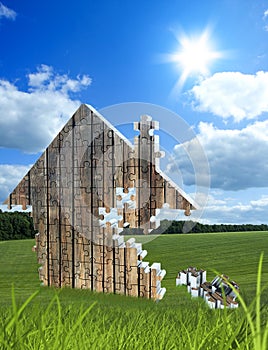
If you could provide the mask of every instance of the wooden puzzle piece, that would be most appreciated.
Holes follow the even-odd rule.
[[[161,264],[159,263],[153,263],[151,267],[151,272],[152,286],[154,287],[152,290],[152,298],[157,300],[161,300],[164,296],[166,291],[166,288],[162,288],[161,286],[161,282],[163,278],[164,278],[166,274],[166,270],[162,269],[161,268]]]
[[[151,116],[146,115],[142,115],[140,118],[140,122],[134,122],[134,130],[140,131],[140,133],[139,137],[144,138],[148,138],[153,136],[154,129],[155,130],[159,130],[159,122],[157,121],[153,121]]]

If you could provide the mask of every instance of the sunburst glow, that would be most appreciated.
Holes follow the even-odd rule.
[[[205,30],[199,37],[189,37],[184,34],[179,36],[178,39],[180,46],[178,51],[170,55],[169,56],[169,61],[176,63],[181,71],[181,75],[176,85],[181,88],[185,82],[188,77],[193,75],[200,76],[205,76],[209,74],[209,67],[212,62],[213,61],[221,57],[222,53],[213,49],[211,43],[209,30]]]

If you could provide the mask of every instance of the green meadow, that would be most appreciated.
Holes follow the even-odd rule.
[[[66,288],[59,290],[52,288],[41,287],[38,278],[36,256],[31,250],[34,240],[12,241],[0,241],[0,349],[167,349],[201,349],[233,349],[268,350],[268,232],[257,232],[162,235],[154,239],[140,236],[135,239],[144,242],[142,247],[149,252],[145,259],[151,263],[159,261],[167,272],[162,284],[167,290],[164,299],[157,303],[153,301],[116,295],[107,295],[95,293],[88,290],[74,290]],[[239,308],[235,310],[211,310],[200,297],[192,300],[185,287],[175,287],[175,279],[178,271],[189,266],[206,269],[208,273],[208,280],[212,279],[217,272],[226,274],[240,285]]]

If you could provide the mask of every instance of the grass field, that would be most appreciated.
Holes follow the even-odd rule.
[[[57,291],[52,288],[40,287],[38,279],[36,257],[31,250],[34,241],[10,241],[0,242],[0,333],[0,349],[148,349],[231,349],[266,350],[268,346],[267,336],[268,332],[268,293],[267,289],[261,293],[260,304],[264,306],[261,312],[251,309],[250,304],[256,294],[256,283],[260,254],[264,253],[263,261],[262,286],[268,285],[268,232],[245,232],[241,233],[222,233],[175,235],[162,235],[152,241],[143,244],[143,248],[149,250],[146,260],[150,262],[161,262],[167,273],[162,285],[168,289],[166,295],[160,303],[116,295],[104,295],[85,290],[64,289]],[[210,310],[202,300],[192,300],[184,287],[175,287],[175,279],[178,271],[191,265],[208,270],[208,280],[215,276],[215,270],[228,275],[240,285],[242,298],[246,301],[247,312],[245,313],[241,305],[238,310]],[[38,290],[38,294],[22,311],[20,308],[25,300]],[[11,292],[12,284],[14,288],[15,302]],[[147,238],[138,236],[137,242]],[[250,320],[251,315],[254,325],[250,327]]]

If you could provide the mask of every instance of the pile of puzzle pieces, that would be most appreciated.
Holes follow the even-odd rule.
[[[206,301],[210,308],[216,309],[231,308],[238,308],[238,303],[236,302],[237,292],[239,292],[239,286],[235,282],[230,280],[228,276],[225,275],[217,276],[210,282],[206,282],[206,270],[198,270],[194,267],[188,267],[187,269],[179,272],[176,278],[176,286],[185,285],[187,286],[187,290],[191,295],[193,297],[202,297]],[[235,293],[234,288],[236,291]]]

